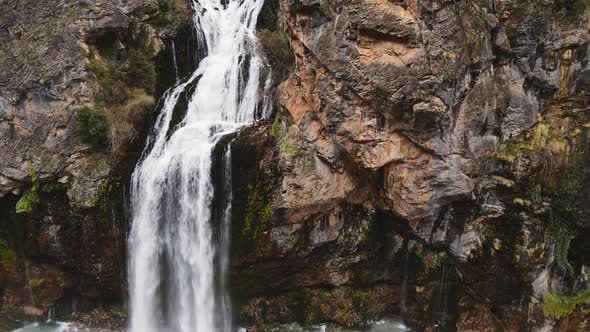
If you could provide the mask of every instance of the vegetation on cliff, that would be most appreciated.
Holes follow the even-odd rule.
[[[534,212],[546,216],[547,226],[553,238],[553,256],[557,267],[562,271],[573,274],[573,267],[568,260],[568,252],[572,235],[576,233],[576,228],[588,221],[587,209],[586,205],[582,200],[584,169],[585,143],[586,135],[581,135],[584,121],[566,130],[562,125],[559,113],[550,112],[545,119],[539,114],[537,124],[522,137],[509,140],[500,146],[497,153],[497,157],[513,165],[523,164],[524,160],[534,163],[529,171],[527,198],[515,198],[513,202],[533,210]]]
[[[85,106],[79,109],[76,115],[77,131],[82,142],[91,145],[97,150],[106,150],[109,145],[112,151],[116,152],[137,138],[145,115],[155,104],[156,69],[151,57],[153,52],[145,31],[137,27],[131,27],[140,31],[130,31],[126,37],[129,48],[127,52],[118,52],[113,45],[120,41],[116,35],[107,34],[98,40],[96,52],[90,53],[88,59],[89,67],[96,78],[98,85],[98,90],[93,107]]]
[[[0,273],[2,269],[9,272],[14,272],[15,270],[16,259],[16,255],[14,251],[10,247],[8,243],[4,240],[0,239]]]
[[[547,291],[543,293],[543,303],[542,305],[543,311],[546,316],[558,319],[571,315],[579,305],[590,305],[590,288],[588,289],[581,290],[572,295],[566,295]]]

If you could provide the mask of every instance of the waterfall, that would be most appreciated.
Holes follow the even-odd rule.
[[[189,79],[166,92],[160,113],[148,138],[144,154],[133,175],[131,186],[132,222],[129,243],[130,328],[133,332],[167,331],[190,332],[227,331],[231,329],[230,305],[224,289],[228,266],[228,231],[231,203],[231,190],[228,195],[219,225],[212,225],[212,204],[214,189],[211,177],[213,152],[220,139],[235,132],[259,118],[268,116],[267,103],[259,95],[261,85],[269,87],[269,81],[262,85],[260,72],[265,63],[257,50],[255,31],[256,21],[264,0],[193,0],[194,20],[199,47],[204,56],[198,67]],[[182,92],[194,88],[185,117],[175,128],[169,128],[173,112]],[[222,172],[231,179],[229,151],[226,147]],[[216,242],[215,229],[221,227],[220,237]]]
[[[180,78],[179,75],[178,64],[177,66],[176,50],[175,43],[173,39],[171,39],[171,46],[172,60],[175,71],[175,78],[177,83],[178,83]]]

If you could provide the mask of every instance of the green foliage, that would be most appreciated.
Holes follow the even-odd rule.
[[[298,154],[300,155],[304,155],[305,153],[305,149],[299,147],[283,138],[280,143],[280,147],[283,154],[290,155]]]
[[[543,301],[542,305],[543,311],[546,316],[558,319],[571,315],[575,310],[578,305],[590,304],[590,288],[579,291],[573,295],[566,295],[547,291],[543,293]]]
[[[275,139],[279,139],[282,137],[283,133],[283,127],[281,121],[282,114],[280,112],[276,114],[276,115],[272,125],[272,134]]]
[[[545,188],[544,195],[551,203],[551,209],[549,213],[549,227],[554,239],[554,257],[558,267],[563,271],[573,274],[573,268],[567,259],[570,242],[570,234],[578,223],[586,222],[587,217],[584,210],[584,206],[580,206],[579,201],[579,197],[582,187],[582,181],[584,169],[583,160],[584,153],[581,150],[573,154],[557,188]]]
[[[499,149],[496,153],[496,157],[501,160],[512,162],[521,154],[527,151],[534,151],[547,146],[550,136],[549,137],[550,128],[544,123],[542,118],[539,117],[537,125],[527,135],[525,139],[521,141],[513,140],[511,139],[500,145]]]
[[[124,73],[121,67],[115,67],[95,57],[90,57],[89,62],[89,67],[95,76],[99,86],[97,108],[107,107],[113,104],[122,103],[125,99],[127,89],[123,81],[124,77]]]
[[[104,149],[108,144],[107,129],[104,115],[99,111],[85,106],[76,111],[76,128],[78,136],[82,143],[90,145],[96,149]]]
[[[98,187],[98,191],[91,201],[91,206],[94,207],[99,208],[105,212],[107,207],[108,199],[113,191],[113,189],[119,186],[120,184],[119,182],[115,182],[110,179],[101,181]]]
[[[130,49],[128,56],[128,67],[126,79],[129,86],[139,88],[145,90],[146,93],[151,94],[155,93],[156,71],[154,63],[152,62],[151,55],[144,49]]]
[[[29,163],[28,161],[29,175],[31,177],[32,185],[31,189],[24,193],[17,202],[16,207],[16,214],[22,214],[31,212],[36,204],[40,203],[40,198],[38,193],[40,185],[37,175],[30,161]]]
[[[572,275],[573,269],[572,265],[568,262],[568,253],[570,244],[570,240],[569,231],[565,229],[563,225],[556,223],[553,220],[550,227],[554,238],[553,240],[554,244],[554,251],[553,255],[558,268],[563,271],[567,272]]]
[[[272,77],[273,83],[277,85],[288,78],[289,74],[294,70],[295,58],[289,42],[289,38],[279,17],[279,9],[280,5],[278,0],[266,0],[258,17],[257,27],[258,31],[258,39],[261,46],[262,50],[272,69]]]
[[[156,69],[151,57],[151,49],[140,39],[132,42],[133,46],[129,51],[126,58],[118,64],[105,61],[101,58],[93,55],[89,57],[89,67],[95,75],[99,88],[94,108],[83,107],[77,113],[77,127],[79,136],[82,142],[91,145],[96,148],[105,148],[109,142],[113,151],[118,151],[122,147],[137,137],[139,127],[145,114],[155,103],[153,95],[155,91],[156,77]]]
[[[268,230],[271,213],[271,194],[280,179],[270,179],[253,185],[248,186],[249,193],[247,198],[242,227],[242,237],[243,245],[253,249],[256,254],[262,256],[271,254],[273,244],[262,236],[264,232]]]
[[[569,16],[576,17],[582,16],[585,12],[587,8],[587,0],[566,0],[565,6],[567,15]]]
[[[287,135],[284,131],[284,128],[281,119],[282,115],[281,113],[277,113],[274,121],[272,125],[272,133],[273,137],[277,140],[282,153],[288,155],[300,154],[301,155],[305,154],[305,150],[294,144],[288,141]]]
[[[255,240],[265,230],[270,217],[271,208],[268,196],[268,191],[272,189],[265,184],[259,183],[255,186],[249,185],[249,193],[246,208],[244,215],[244,221],[242,235],[245,237],[249,237]]]
[[[535,158],[541,162],[536,176],[532,178],[529,188],[528,197],[531,199],[515,198],[513,202],[521,205],[525,208],[536,208],[543,207],[548,213],[548,220],[547,225],[553,239],[554,257],[557,268],[572,275],[574,269],[568,260],[568,253],[571,236],[578,224],[585,222],[588,218],[585,212],[586,207],[580,201],[584,168],[584,152],[574,148],[571,153],[566,154],[568,141],[567,137],[579,135],[578,130],[574,130],[570,132],[553,135],[558,130],[552,130],[540,115],[537,124],[522,139],[511,139],[500,146],[496,154],[499,159],[512,162],[521,157]],[[558,153],[563,153],[568,160],[564,162],[554,156]]]
[[[45,279],[43,278],[32,278],[34,279],[30,279],[27,284],[28,288],[32,289],[37,288],[41,286],[45,283]]]
[[[106,118],[109,130],[109,137],[113,151],[117,151],[125,145],[132,142],[139,134],[138,128],[147,112],[152,108],[155,103],[154,97],[148,94],[142,89],[134,89],[130,91],[125,104],[114,107],[110,109],[106,112]]]
[[[39,203],[40,203],[40,198],[36,190],[31,189],[21,196],[16,205],[16,213],[19,214],[28,213],[32,211],[34,206]]]
[[[16,255],[5,240],[0,240],[0,264],[6,271],[13,272],[15,271],[16,257]]]
[[[41,190],[46,193],[52,193],[56,191],[62,190],[64,187],[65,186],[60,183],[54,182],[50,183],[49,183],[42,186]]]
[[[183,7],[182,2],[184,0],[158,0],[158,8],[159,10],[154,22],[157,27],[164,27],[169,25],[174,24],[177,17],[182,14],[181,11]]]

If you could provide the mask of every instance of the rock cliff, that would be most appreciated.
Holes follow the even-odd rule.
[[[584,1],[484,1],[286,0],[281,2],[281,19],[295,57],[294,72],[278,87],[276,119],[252,141],[266,142],[274,138],[276,149],[259,153],[258,175],[249,174],[250,184],[243,215],[234,219],[241,231],[234,243],[249,242],[234,258],[236,292],[245,296],[241,313],[252,322],[301,320],[307,322],[333,321],[350,326],[386,315],[402,315],[419,329],[448,328],[466,331],[503,330],[521,331],[550,326],[560,330],[584,329],[589,325],[581,305],[586,283],[586,246],[581,243],[588,233],[588,197],[583,186],[588,180],[588,115],[587,108],[588,16]],[[577,303],[560,313],[554,303]],[[276,174],[269,171],[268,163],[279,166]]]
[[[233,141],[232,289],[237,319],[246,326],[297,321],[305,323],[331,322],[358,327],[386,316],[398,316],[418,330],[501,331],[530,331],[543,328],[559,331],[581,331],[589,328],[589,261],[590,138],[589,89],[590,5],[584,0],[279,0],[267,0],[259,21],[259,38],[275,77],[275,117],[245,129]],[[4,1],[0,1],[0,186],[0,321],[45,314],[55,306],[60,317],[116,326],[124,323],[121,307],[125,292],[126,183],[141,150],[152,107],[162,92],[195,67],[197,46],[189,30],[189,1],[122,0],[114,1]],[[171,64],[173,48],[178,62],[178,75]]]
[[[125,294],[126,226],[125,186],[143,145],[144,129],[150,118],[148,111],[161,93],[175,82],[170,43],[177,38],[178,75],[183,75],[194,66],[194,39],[191,35],[190,5],[183,1],[131,0],[85,1],[16,1],[9,0],[0,2],[0,146],[0,295],[0,331],[9,328],[10,322],[53,313],[65,319],[73,312],[75,319],[93,321],[106,325],[121,325],[124,321],[119,312]],[[103,306],[114,314],[108,315],[101,311]]]

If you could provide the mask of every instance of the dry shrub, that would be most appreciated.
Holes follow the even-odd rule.
[[[155,105],[155,100],[153,96],[149,95],[142,89],[134,89],[129,92],[128,101],[123,105],[106,109],[105,112],[109,130],[109,136],[112,150],[115,152],[125,145],[133,141],[138,136],[139,132],[138,126],[142,124],[145,114]]]

